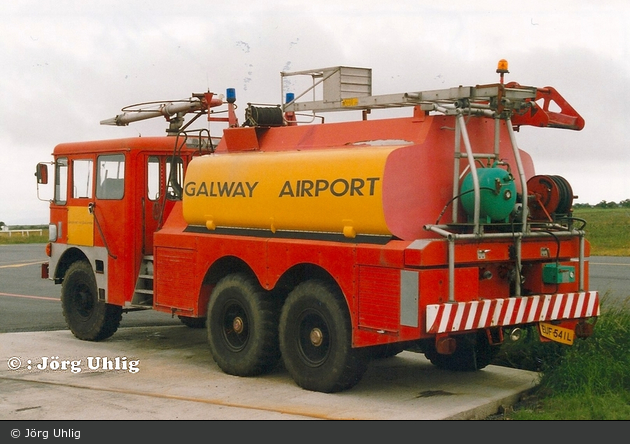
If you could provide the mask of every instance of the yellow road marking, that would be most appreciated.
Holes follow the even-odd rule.
[[[55,301],[59,302],[61,300],[59,298],[45,297],[38,296],[24,295],[5,293],[1,293],[0,291],[0,296],[15,297],[25,298],[46,300]]]
[[[630,266],[630,263],[603,263],[591,262],[589,261],[591,265],[596,265],[615,266]]]
[[[34,262],[30,262],[14,264],[2,265],[0,265],[0,269],[7,268],[17,268],[25,266],[40,264],[47,262],[48,261],[38,261]]]

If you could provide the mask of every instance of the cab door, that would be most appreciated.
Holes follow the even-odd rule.
[[[151,155],[147,155],[145,159],[146,181],[146,185],[144,194],[141,199],[142,204],[143,232],[143,255],[151,255],[153,250],[153,234],[158,228],[161,216],[161,202],[165,188],[164,156]]]
[[[181,158],[164,155],[147,154],[145,158],[146,183],[145,192],[142,198],[143,226],[143,255],[151,255],[153,251],[153,235],[162,225],[173,207],[175,200],[179,199],[175,184],[182,183],[183,167],[183,162]]]
[[[110,152],[96,155],[96,171],[95,198],[91,204],[91,213],[94,226],[93,233],[95,246],[101,247],[95,270],[98,279],[101,274],[107,279],[106,302],[116,305],[123,305],[130,297],[135,284],[134,273],[134,260],[137,254],[134,240],[135,222],[132,212],[133,206],[133,188],[130,180],[132,175],[128,174],[129,164],[126,152]]]
[[[128,229],[131,222],[128,212],[129,210],[127,202],[132,200],[126,191],[126,177],[125,172],[126,160],[125,153],[98,154],[96,161],[96,189],[93,213],[95,220],[94,239],[101,238],[110,255],[116,257],[122,255],[124,250],[130,249],[126,238],[123,234]]]

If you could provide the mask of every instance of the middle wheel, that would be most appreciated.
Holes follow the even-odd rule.
[[[345,303],[338,291],[318,280],[311,280],[299,284],[289,295],[285,303],[281,314],[279,332],[280,347],[285,366],[297,384],[304,389],[322,392],[336,392],[350,388],[359,382],[367,368],[369,360],[366,350],[352,348],[352,335],[350,319]]]
[[[214,360],[225,373],[240,376],[252,376],[268,372],[276,366],[280,357],[278,341],[278,309],[275,300],[251,277],[243,273],[237,273],[227,276],[217,283],[211,295],[208,306],[207,323],[208,339]]]

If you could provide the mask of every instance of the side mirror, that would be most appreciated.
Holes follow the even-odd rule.
[[[48,182],[48,165],[44,163],[38,163],[36,169],[35,175],[37,178],[37,183],[40,184],[47,184]]]

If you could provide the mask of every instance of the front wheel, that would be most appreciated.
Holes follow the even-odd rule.
[[[91,341],[98,341],[111,337],[118,329],[122,316],[122,307],[109,304],[99,301],[96,282],[92,269],[88,262],[80,261],[72,264],[66,272],[63,282],[61,299],[64,318],[71,332],[79,339]]]
[[[344,301],[340,293],[316,279],[299,284],[290,294],[285,302],[281,315],[279,331],[280,348],[285,366],[297,384],[307,390],[330,393],[349,389],[359,382],[367,368],[369,360],[366,351],[352,348],[351,341],[352,332],[349,315]]]
[[[278,309],[274,299],[267,293],[250,277],[241,273],[225,276],[216,286],[209,299],[207,321],[208,340],[214,360],[225,373],[238,376],[253,376],[271,371],[277,364],[280,358],[277,329]]]

